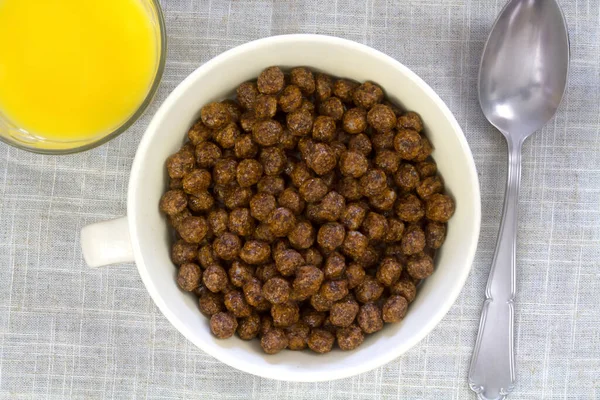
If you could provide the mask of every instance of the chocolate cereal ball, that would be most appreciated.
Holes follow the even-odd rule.
[[[324,175],[328,173],[334,169],[336,165],[337,161],[334,150],[329,145],[322,143],[316,143],[312,149],[309,155],[306,160],[308,166],[318,175]]]
[[[295,323],[299,321],[299,309],[298,305],[294,302],[283,302],[285,303],[274,304],[271,309],[271,315],[273,319],[273,323],[275,327],[282,328],[288,327]]]
[[[214,264],[218,264],[216,253],[214,251],[211,244],[207,244],[203,245],[197,253],[197,258],[199,263],[201,267],[206,268]]]
[[[359,152],[367,156],[371,153],[372,149],[372,145],[371,141],[367,135],[363,133],[361,133],[352,136],[348,143],[348,150],[354,150]]]
[[[229,279],[232,284],[237,287],[241,287],[253,277],[254,273],[254,269],[245,263],[238,260],[234,260],[231,265],[228,271]]]
[[[196,258],[198,254],[198,248],[197,244],[188,243],[182,240],[178,240],[172,247],[171,252],[171,259],[175,265],[179,265],[190,262],[193,262]]]
[[[432,221],[430,221],[426,224],[425,229],[426,243],[429,248],[436,249],[440,248],[445,240],[446,234],[446,226],[444,223],[440,223]]]
[[[428,177],[422,180],[416,188],[417,193],[421,199],[426,200],[433,194],[442,192],[444,188],[443,184],[439,176],[431,176],[433,177]]]
[[[437,172],[437,165],[432,161],[423,161],[416,164],[416,168],[419,174],[422,179],[435,175]]]
[[[166,161],[166,165],[168,174],[170,178],[174,179],[179,178],[183,178],[183,176],[194,168],[194,162],[195,164],[194,156],[189,152],[185,152],[181,151],[168,157]]]
[[[334,302],[343,299],[348,293],[348,284],[347,280],[342,279],[338,280],[333,280],[324,282],[321,287],[319,292],[324,299]]]
[[[288,350],[302,350],[306,348],[308,339],[310,332],[310,328],[305,322],[299,321],[284,329],[286,333],[288,340]]]
[[[179,231],[182,221],[188,217],[192,216],[192,215],[189,209],[184,209],[183,211],[177,214],[171,215],[168,216],[168,220],[170,225],[177,231]],[[188,202],[189,204],[189,200],[188,198]]]
[[[219,144],[221,148],[226,149],[233,148],[241,133],[236,123],[230,122],[220,129],[215,133],[214,140]]]
[[[358,178],[364,175],[367,171],[369,165],[366,157],[361,153],[357,151],[347,151],[341,154],[339,162],[339,167],[340,171],[343,175],[348,176],[355,178]]]
[[[199,309],[204,315],[211,316],[220,312],[225,309],[224,305],[223,294],[221,293],[214,293],[205,289],[199,297]]]
[[[396,258],[392,257],[385,257],[379,264],[377,272],[376,277],[379,282],[385,286],[392,286],[400,278],[402,271],[402,265]]]
[[[252,141],[252,137],[249,135],[241,135],[239,139],[236,142],[234,146],[234,153],[237,158],[242,159],[247,158],[251,158],[255,157],[258,152],[258,146]]]
[[[243,286],[242,289],[247,303],[254,307],[256,307],[260,304],[267,300],[262,296],[262,284],[258,278],[254,277],[249,279]]]
[[[334,250],[342,245],[345,238],[345,230],[342,224],[336,223],[328,223],[321,226],[318,232],[317,237],[317,243],[325,250],[330,251]]]
[[[195,152],[195,156],[197,164],[202,168],[209,168],[214,166],[217,160],[222,157],[222,152],[220,148],[215,144],[211,142],[203,142],[196,146]]]
[[[256,97],[254,105],[254,111],[256,119],[265,119],[272,118],[275,116],[277,109],[277,104],[278,102],[276,97],[271,95],[265,95],[261,94]]]
[[[328,188],[324,181],[320,178],[311,178],[304,181],[300,187],[299,192],[302,197],[306,202],[311,203],[317,202],[321,200],[328,192]]]
[[[222,236],[217,237],[213,243],[213,248],[218,257],[225,260],[232,260],[238,256],[241,249],[241,240],[236,234],[227,232],[220,235]]]
[[[279,207],[272,211],[268,218],[266,222],[267,222],[272,233],[277,237],[284,237],[292,231],[296,225],[296,219],[292,211],[284,207]]]
[[[382,192],[376,195],[369,198],[369,204],[374,208],[380,211],[388,211],[392,210],[394,206],[397,199],[397,195],[396,191],[388,187],[386,187]]]
[[[288,301],[291,289],[290,285],[286,279],[278,277],[274,277],[265,282],[262,288],[263,297],[273,304],[280,304]]]
[[[413,190],[419,183],[420,179],[419,174],[417,170],[414,165],[408,163],[404,163],[400,165],[398,170],[394,176],[394,182],[402,189],[407,192]]]
[[[313,121],[312,135],[313,139],[318,140],[324,142],[332,142],[336,137],[337,133],[336,128],[336,124],[335,120],[331,117],[327,116],[319,116]]]
[[[388,230],[387,219],[383,215],[373,212],[369,212],[363,222],[362,227],[362,232],[371,240],[382,240],[385,236]]]
[[[184,219],[181,223],[178,229],[178,232],[185,241],[189,243],[200,243],[204,239],[208,232],[208,223],[204,217],[197,216],[191,216]]]
[[[381,104],[375,104],[369,111],[367,116],[367,120],[369,124],[377,131],[382,132],[387,132],[392,130],[396,125],[396,117],[393,110],[389,106]]]
[[[269,259],[270,255],[270,248],[268,244],[264,242],[256,240],[249,240],[245,242],[245,243],[240,253],[240,258],[247,263],[253,265],[260,264],[265,262]]]
[[[382,329],[383,327],[382,313],[380,308],[376,304],[372,303],[368,303],[361,306],[357,318],[358,324],[363,331],[368,334],[376,332]]]
[[[382,310],[382,316],[384,322],[389,323],[400,322],[405,316],[407,311],[408,305],[407,300],[403,297],[399,295],[393,295],[388,298],[383,305]]]
[[[228,281],[227,274],[223,268],[219,265],[213,264],[205,269],[202,278],[203,282],[207,289],[214,293],[222,291],[227,285]]]
[[[318,101],[323,101],[330,97],[332,94],[333,85],[333,81],[331,77],[325,74],[321,73],[317,73],[315,76],[315,95]]]
[[[338,345],[341,350],[346,351],[354,350],[356,348],[361,345],[364,340],[364,335],[362,331],[357,325],[352,325],[346,328],[338,329],[336,332],[336,336]]]
[[[301,108],[287,114],[286,119],[287,127],[291,133],[295,136],[305,136],[311,133],[312,128],[313,124],[313,117],[310,111]]]
[[[210,185],[212,180],[210,172],[204,169],[195,169],[187,173],[183,178],[183,188],[186,193],[195,195],[195,194],[204,192],[208,189]]]
[[[302,321],[306,324],[311,328],[317,328],[323,325],[326,317],[326,312],[320,312],[310,308],[306,308],[302,315]]]
[[[404,255],[411,255],[416,254],[422,251],[425,247],[425,235],[421,228],[417,225],[409,225],[405,230],[405,232],[400,243],[401,245],[401,250]]]
[[[269,147],[263,149],[260,154],[260,161],[263,167],[264,174],[272,176],[279,175],[283,172],[287,162],[287,158],[284,151],[282,149],[275,147]]]
[[[323,272],[315,266],[307,265],[297,269],[295,278],[293,282],[293,288],[297,295],[298,295],[302,298],[307,298],[317,293],[323,281],[324,277]]]
[[[315,234],[313,226],[309,222],[305,221],[299,222],[287,236],[292,246],[297,249],[306,249],[313,245],[315,238]]]
[[[423,124],[421,119],[419,115],[415,112],[409,111],[398,118],[397,123],[397,130],[404,129],[411,129],[417,132],[421,132],[423,129]]]
[[[251,216],[249,208],[236,208],[230,212],[228,222],[228,227],[229,231],[240,236],[251,236],[254,230],[255,226],[255,220]]]
[[[335,341],[335,336],[330,332],[326,330],[320,329],[313,329],[310,334],[307,343],[309,348],[313,351],[321,354],[325,353],[330,352],[332,348]]]
[[[416,222],[420,220],[425,214],[425,209],[420,199],[416,196],[412,194],[407,194],[398,199],[395,207],[395,211],[397,215],[402,221],[411,222]]]
[[[345,207],[345,200],[343,196],[335,191],[330,191],[322,200],[319,206],[317,214],[318,218],[327,221],[337,221],[340,217]]]
[[[324,259],[321,253],[316,248],[312,247],[302,251],[301,254],[305,260],[306,264],[309,265],[313,265],[319,268],[322,266]]]
[[[228,107],[221,103],[214,102],[206,105],[201,109],[201,117],[202,121],[208,128],[213,129],[218,129],[226,125],[230,121],[231,117],[229,112]]]
[[[383,240],[388,243],[392,243],[399,242],[402,238],[405,226],[403,222],[398,219],[394,218],[388,218],[387,221],[388,229],[385,235]]]
[[[314,77],[312,73],[308,68],[302,67],[293,68],[290,72],[290,80],[292,84],[300,88],[303,94],[307,96],[312,95],[315,91],[315,81]]]
[[[283,132],[283,129],[281,125],[278,121],[270,119],[258,121],[252,126],[252,139],[258,144],[262,146],[272,146],[277,144]]]
[[[244,132],[252,132],[252,130],[254,125],[257,121],[254,111],[247,111],[240,116],[240,120],[239,122],[240,126]]]
[[[288,339],[284,331],[280,328],[272,328],[265,333],[261,338],[261,346],[266,354],[275,354],[286,348],[288,345]]]
[[[179,213],[185,210],[187,206],[187,197],[183,190],[169,190],[162,196],[159,205],[160,210],[168,215],[174,215]]]
[[[286,249],[275,253],[274,257],[276,266],[278,271],[284,276],[293,276],[300,267],[305,264],[305,261],[301,254],[296,251],[292,249]]]
[[[367,208],[361,203],[349,203],[344,209],[342,213],[340,218],[340,222],[349,230],[358,230],[367,214]]]
[[[342,245],[342,249],[343,253],[355,259],[359,258],[363,255],[367,248],[369,242],[367,237],[361,233],[357,231],[348,231]]]
[[[236,177],[237,162],[232,159],[218,159],[215,164],[212,171],[212,179],[216,185],[226,185],[234,181]]]
[[[291,210],[294,214],[299,215],[304,209],[305,203],[298,191],[291,187],[287,187],[278,197],[277,202],[281,207],[285,207]]]
[[[287,85],[279,97],[278,103],[282,111],[286,113],[289,113],[298,109],[301,107],[303,98],[302,93],[299,87],[295,85]]]
[[[335,97],[330,97],[319,104],[319,112],[321,115],[328,116],[332,118],[337,121],[341,120],[345,112],[345,108],[342,102],[339,98]]]
[[[376,167],[382,170],[386,173],[391,175],[397,172],[400,166],[400,157],[398,153],[392,150],[387,150],[383,149],[385,150],[378,151],[375,157],[374,164]]]
[[[359,311],[360,307],[356,301],[351,299],[347,300],[342,300],[337,302],[333,304],[330,310],[330,320],[333,325],[340,327],[347,327],[351,325],[354,321]]]
[[[369,82],[365,82],[354,90],[352,95],[353,101],[356,106],[361,107],[367,110],[371,108],[376,104],[382,101],[384,95],[382,89],[377,85],[373,83]]]
[[[415,284],[410,279],[406,279],[402,278],[390,287],[390,293],[393,295],[399,295],[405,298],[408,303],[412,302],[416,296],[416,292],[417,292]]]
[[[385,132],[377,132],[371,135],[371,141],[374,149],[378,151],[385,150],[395,150],[393,145],[394,141],[395,133],[394,131],[389,131]]]
[[[340,253],[336,252],[332,252],[331,254],[327,256],[323,270],[326,279],[334,279],[341,278],[344,274],[346,269],[346,265],[344,257]]]
[[[248,110],[252,110],[254,106],[256,99],[259,94],[256,83],[252,82],[245,82],[238,86],[236,93],[236,97],[237,101],[244,109]]]
[[[276,66],[272,66],[262,71],[258,78],[257,83],[257,87],[259,92],[265,94],[275,94],[282,90],[284,86],[284,75],[280,68]]]
[[[188,133],[188,137],[191,143],[195,146],[201,142],[209,140],[212,135],[212,130],[205,125],[199,120],[189,129]]]
[[[367,173],[360,178],[360,185],[362,194],[368,197],[376,196],[386,189],[387,185],[387,178],[384,171],[377,169],[368,170]]]
[[[243,294],[237,290],[232,290],[224,294],[224,303],[227,310],[231,312],[235,317],[240,318],[247,317],[252,314],[252,309],[245,299]]]
[[[211,316],[210,323],[211,333],[212,331],[213,335],[220,339],[225,339],[231,337],[235,332],[237,328],[238,324],[236,319],[234,315],[230,313],[226,312],[220,312]]]
[[[421,151],[422,145],[421,137],[418,132],[408,129],[400,129],[394,138],[394,146],[395,150],[399,153],[401,158],[407,160],[413,160],[419,153]]]
[[[188,206],[191,211],[197,214],[202,214],[206,212],[211,209],[214,205],[214,198],[208,191],[204,191],[195,194],[188,197]]]
[[[367,129],[367,112],[361,108],[357,107],[350,109],[344,113],[342,121],[342,126],[345,132],[352,134],[357,134],[363,132]]]
[[[256,337],[260,330],[260,318],[258,314],[253,313],[249,316],[238,320],[238,324],[237,331],[238,337],[243,340],[250,340]]]
[[[256,160],[252,159],[243,159],[238,165],[236,171],[236,177],[238,184],[242,187],[248,187],[258,183],[261,177],[263,172],[263,168],[261,164]]]
[[[427,199],[425,207],[425,214],[427,218],[433,221],[445,223],[451,218],[455,210],[455,206],[453,200],[449,196],[437,193],[432,195]]]
[[[419,253],[412,256],[408,259],[407,266],[407,271],[409,275],[413,278],[418,279],[425,279],[433,273],[434,269],[433,259],[428,255],[424,253]]]
[[[262,192],[271,194],[277,196],[282,193],[285,187],[285,183],[282,177],[276,176],[263,176],[257,184],[257,188],[258,192]]]
[[[250,202],[250,212],[253,217],[261,222],[265,222],[271,213],[277,206],[277,202],[274,196],[268,193],[260,192],[253,196]]]
[[[354,289],[354,293],[358,301],[362,303],[366,303],[373,302],[379,299],[383,293],[384,287],[378,280],[371,276],[367,275],[361,283]]]
[[[192,291],[200,286],[202,276],[202,272],[200,268],[197,264],[191,263],[183,263],[179,268],[177,276],[177,282],[181,289],[185,291]]]
[[[337,186],[337,190],[346,200],[352,201],[359,200],[362,196],[359,180],[351,177],[343,177]]]
[[[337,79],[333,85],[333,95],[337,97],[345,103],[352,103],[352,95],[354,91],[359,85],[357,82],[352,81],[348,79]]]
[[[241,187],[235,182],[225,190],[224,195],[223,202],[228,209],[231,209],[248,206],[250,199],[252,195],[252,190],[248,187]],[[214,191],[218,190],[216,186],[213,190]]]

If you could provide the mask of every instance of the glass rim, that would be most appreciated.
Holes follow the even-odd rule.
[[[160,49],[158,62],[155,74],[150,88],[145,98],[132,115],[123,123],[117,128],[99,139],[83,145],[66,149],[46,149],[29,146],[16,140],[11,140],[8,138],[0,135],[0,141],[19,149],[34,153],[48,155],[62,155],[80,153],[102,145],[120,135],[130,128],[143,114],[152,101],[161,82],[166,63],[167,49],[167,39],[165,18],[159,0],[148,0],[154,7],[158,21],[160,44]]]

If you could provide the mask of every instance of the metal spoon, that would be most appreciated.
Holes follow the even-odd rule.
[[[480,399],[504,399],[514,387],[515,375],[513,344],[517,216],[518,194],[520,179],[522,143],[554,116],[566,89],[569,64],[569,40],[565,19],[559,6],[555,0],[512,0],[505,6],[494,25],[484,49],[479,72],[479,102],[486,117],[505,137],[508,144],[508,175],[502,219],[495,253],[485,293],[486,299],[483,306],[478,335],[469,372],[469,385]]]

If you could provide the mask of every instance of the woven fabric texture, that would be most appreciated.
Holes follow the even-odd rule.
[[[35,155],[0,144],[0,398],[11,399],[414,399],[473,399],[466,378],[500,219],[506,173],[506,144],[482,116],[477,100],[476,81],[480,57],[488,32],[504,1],[480,0],[337,0],[333,1],[163,0],[169,39],[168,64],[156,98],[143,117],[126,133],[99,148],[76,155],[56,157]],[[287,33],[316,33],[344,37],[373,47],[401,61],[428,82],[449,107],[464,130],[478,167],[482,197],[482,230],[474,267],[458,300],[437,328],[404,356],[372,372],[344,380],[314,384],[277,382],[240,373],[200,351],[175,330],[152,303],[133,264],[91,270],[84,264],[79,245],[79,231],[86,224],[125,215],[128,176],[137,145],[151,117],[171,90],[198,66],[227,49],[258,38]],[[571,35],[571,64],[569,89],[556,117],[525,144],[519,221],[518,268],[515,345],[518,381],[511,399],[600,399],[600,64],[600,0],[562,0]]]

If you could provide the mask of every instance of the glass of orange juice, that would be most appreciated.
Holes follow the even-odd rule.
[[[62,154],[82,151],[99,145],[115,137],[127,129],[143,112],[152,99],[163,72],[166,56],[166,33],[163,15],[158,0],[0,0],[0,140],[25,150],[49,154]]]

